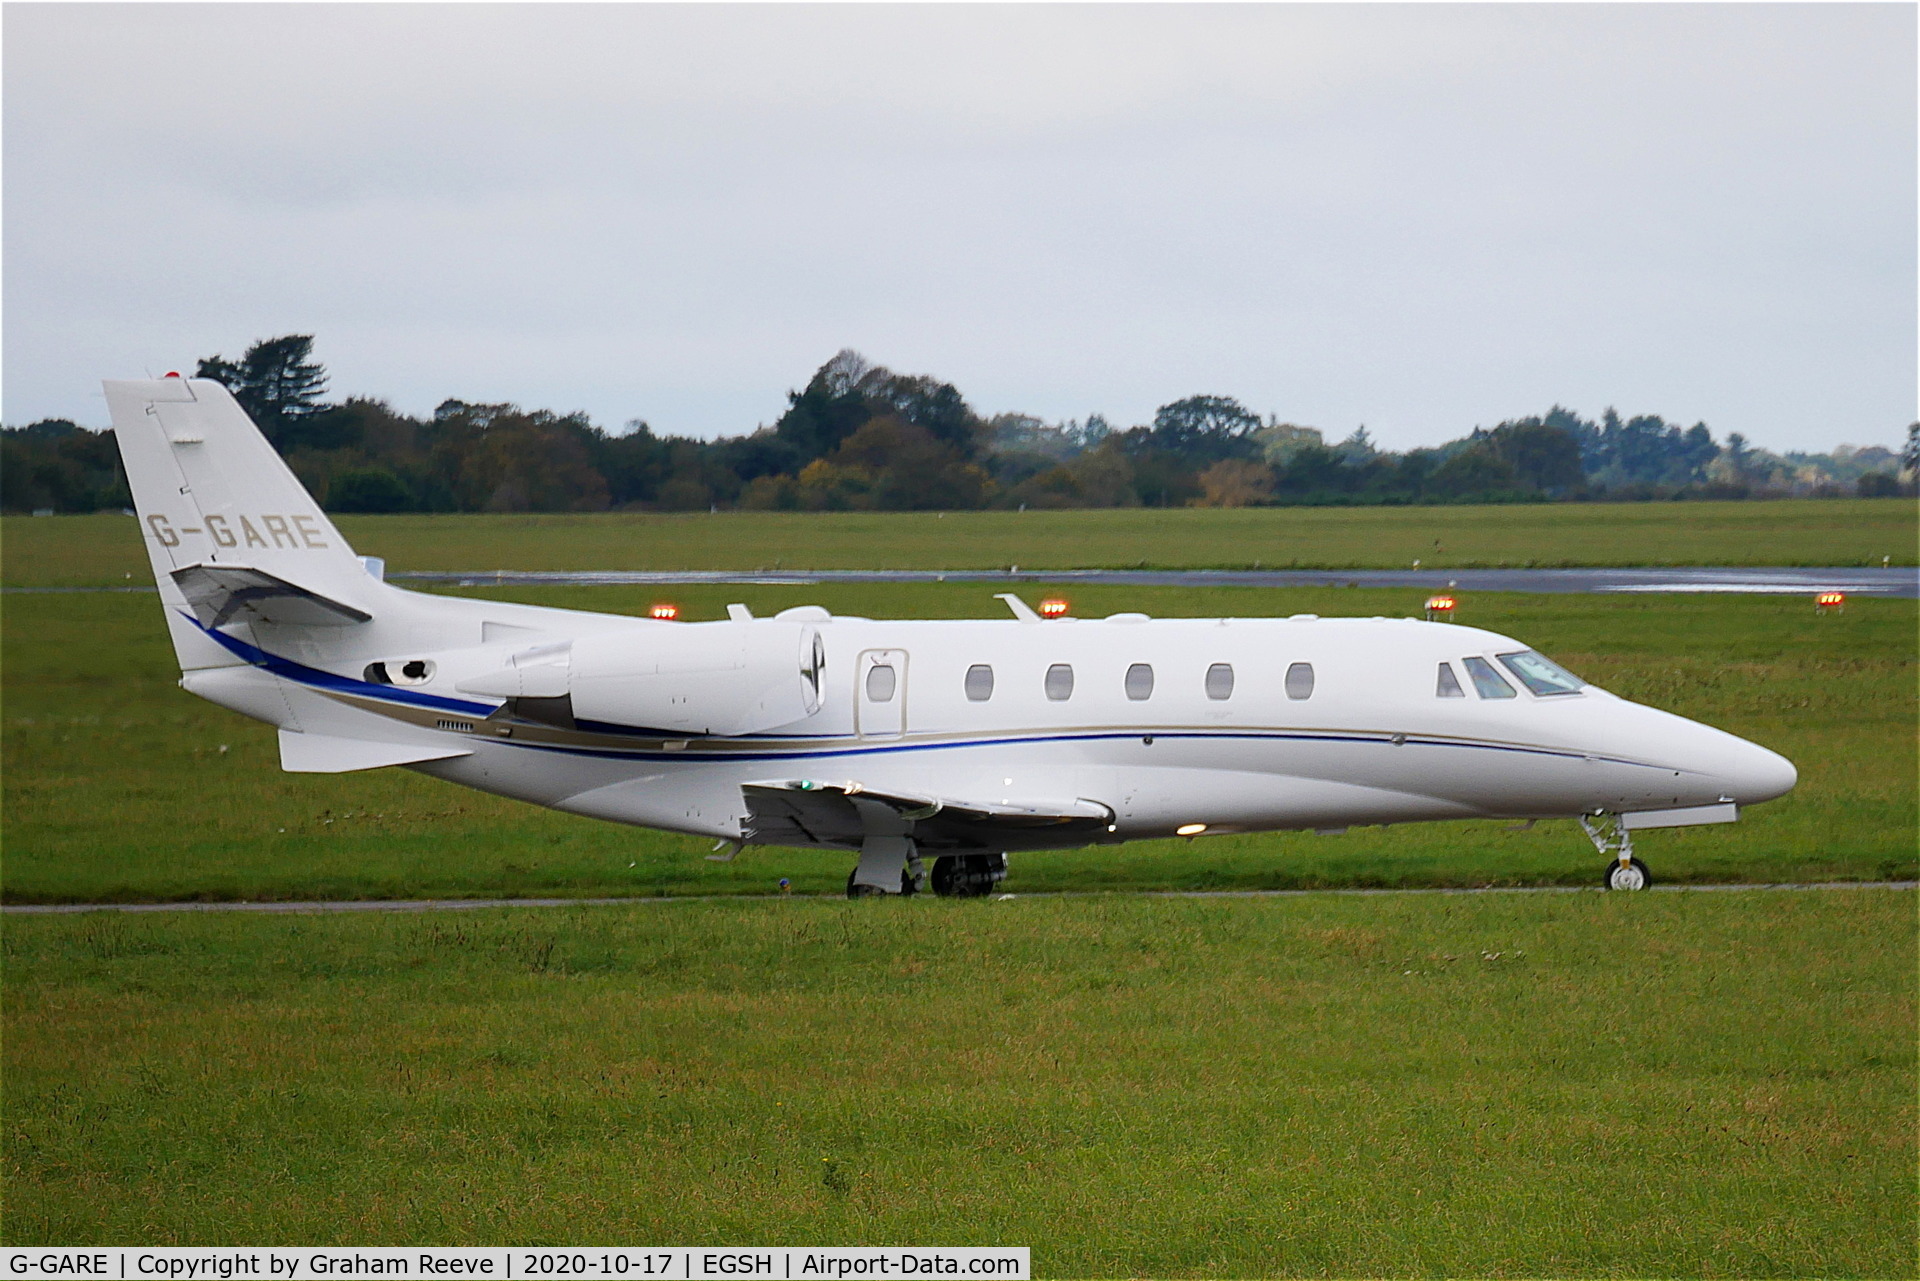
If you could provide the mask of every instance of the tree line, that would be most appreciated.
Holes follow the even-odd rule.
[[[1336,441],[1317,429],[1257,414],[1232,397],[1203,393],[1160,406],[1149,423],[1117,429],[1098,414],[1054,424],[1021,413],[981,417],[954,386],[926,375],[902,375],[843,350],[814,372],[773,425],[716,441],[656,435],[644,420],[609,433],[580,414],[447,399],[426,419],[400,414],[383,401],[357,395],[329,404],[325,368],[313,359],[311,335],[290,335],[257,342],[237,360],[208,356],[195,371],[228,387],[325,508],[334,512],[812,510],[1424,504],[1913,493],[1920,425],[1910,428],[1902,454],[1878,447],[1780,455],[1751,447],[1737,432],[1717,441],[1703,422],[1685,428],[1653,414],[1624,418],[1611,409],[1591,421],[1564,407],[1482,428],[1440,446],[1395,452],[1378,449],[1363,427]],[[0,430],[0,502],[6,510],[80,512],[129,505],[113,441],[64,419]]]

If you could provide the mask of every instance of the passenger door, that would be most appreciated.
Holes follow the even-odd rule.
[[[905,730],[908,655],[903,649],[864,650],[859,657],[856,684],[855,731],[864,738],[892,738],[901,736]]]

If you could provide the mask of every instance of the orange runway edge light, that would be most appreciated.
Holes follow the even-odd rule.
[[[656,620],[671,621],[677,620],[680,611],[677,605],[670,603],[657,603],[650,608],[650,616]]]
[[[1062,617],[1068,612],[1069,604],[1064,598],[1048,598],[1041,601],[1038,610],[1043,618],[1057,618]]]
[[[1436,595],[1428,598],[1424,606],[1426,618],[1430,621],[1437,619],[1450,619],[1457,603],[1452,595]]]
[[[1823,614],[1831,610],[1844,610],[1846,598],[1844,592],[1834,591],[1825,591],[1817,594],[1815,598],[1816,612]]]

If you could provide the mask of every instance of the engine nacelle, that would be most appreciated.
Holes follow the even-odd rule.
[[[579,722],[599,722],[690,735],[742,736],[802,720],[820,707],[826,650],[817,629],[790,621],[741,619],[722,622],[638,624],[633,629],[575,638],[569,650],[567,683],[573,717]]]

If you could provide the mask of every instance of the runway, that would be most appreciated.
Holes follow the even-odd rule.
[[[1015,566],[1004,570],[630,571],[550,571],[401,572],[390,575],[393,580],[466,586],[589,585],[806,585],[828,583],[974,582],[985,583],[1083,583],[1148,586],[1333,587],[1402,587],[1437,590],[1549,593],[1694,593],[1811,594],[1834,590],[1871,597],[1920,599],[1920,570],[1913,567],[1745,567],[1387,570],[1122,570],[1118,569],[1030,570]]]
[[[213,913],[318,914],[368,912],[413,913],[510,908],[596,907],[714,902],[751,902],[776,900],[839,901],[840,895],[728,895],[631,897],[224,902],[45,904],[0,906],[0,913],[11,915],[64,915],[96,912],[145,913]],[[1024,894],[1015,892],[991,896],[996,901],[1041,898],[1151,897],[1244,899],[1322,896],[1533,894],[1599,894],[1608,892],[1599,887],[1546,886],[1536,887],[1379,888],[1218,891],[1059,891]],[[1920,889],[1920,881],[1742,884],[1654,885],[1642,893],[1897,890]]]
[[[1692,593],[1810,595],[1826,590],[1887,599],[1920,599],[1920,570],[1913,567],[1737,567],[1397,570],[1217,570],[1025,569],[1016,566],[998,570],[538,571],[496,570],[394,572],[386,577],[395,582],[473,587],[559,585],[582,586],[765,585],[938,582],[1093,584],[1192,587],[1370,587],[1538,593]],[[1,587],[0,592],[30,594],[157,591],[152,585]]]

